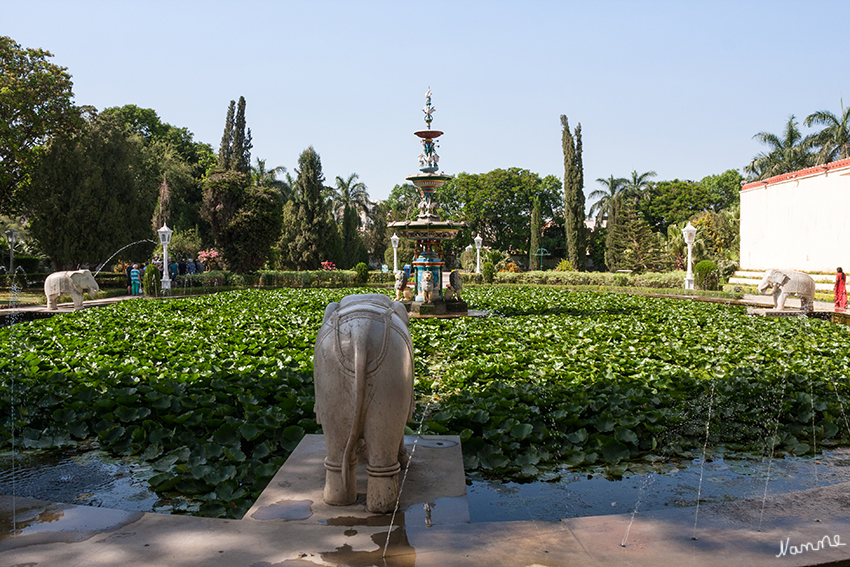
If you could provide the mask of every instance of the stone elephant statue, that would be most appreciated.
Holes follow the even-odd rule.
[[[409,319],[404,305],[380,294],[349,295],[327,306],[315,346],[314,359],[315,407],[318,423],[322,424],[327,450],[325,462],[326,476],[323,498],[330,505],[350,505],[356,501],[356,467],[359,455],[365,456],[368,474],[367,509],[374,513],[384,513],[394,510],[399,489],[398,473],[407,462],[407,455],[404,445],[404,427],[412,418],[414,409],[413,378],[413,347],[408,327]]]
[[[802,272],[787,270],[769,269],[758,286],[759,293],[767,295],[771,289],[775,308],[782,309],[788,296],[793,294],[801,298],[801,311],[812,311],[815,291],[815,283],[812,277]]]
[[[45,280],[44,291],[47,298],[47,309],[57,310],[58,298],[62,295],[71,296],[75,310],[82,307],[84,291],[88,291],[90,298],[94,299],[100,288],[89,270],[77,270],[75,271],[64,271],[51,273]]]

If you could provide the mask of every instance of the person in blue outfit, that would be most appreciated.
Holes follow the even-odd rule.
[[[130,272],[130,276],[132,289],[132,295],[140,295],[141,278],[141,274],[138,268],[138,264],[134,264]]]

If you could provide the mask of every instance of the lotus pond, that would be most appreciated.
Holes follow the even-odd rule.
[[[491,311],[487,319],[412,320],[411,327],[415,349],[418,410],[410,429],[425,433],[460,434],[467,471],[478,479],[521,482],[561,479],[565,472],[622,477],[650,470],[660,463],[698,459],[707,446],[710,455],[807,456],[850,443],[850,432],[844,406],[849,391],[850,328],[817,320],[748,318],[741,307],[609,293],[573,292],[561,288],[484,286],[464,292],[471,308]],[[128,456],[151,465],[150,485],[160,497],[193,497],[205,515],[241,517],[306,432],[319,432],[313,415],[312,348],[327,303],[366,289],[282,289],[271,291],[245,290],[181,300],[155,301],[136,300],[0,329],[0,451],[10,451],[13,428],[16,447],[30,449],[94,445],[116,457]]]

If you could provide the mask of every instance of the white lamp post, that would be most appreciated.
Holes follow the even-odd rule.
[[[694,279],[692,269],[692,247],[695,240],[696,228],[692,226],[689,221],[687,225],[682,231],[684,239],[688,249],[687,270],[685,281],[685,289],[694,289]]]
[[[391,241],[393,249],[394,256],[393,273],[398,272],[397,259],[397,252],[399,241],[399,237],[394,233],[392,237],[391,236]]]
[[[482,237],[481,237],[480,233],[474,238],[474,242],[476,247],[477,256],[476,267],[476,273],[481,273],[480,262],[480,251],[483,241]]]
[[[14,276],[14,246],[17,242],[18,232],[13,229],[7,229],[5,233],[10,250],[10,263],[9,274]]]
[[[173,231],[164,224],[157,232],[163,248],[163,276],[161,282],[161,287],[163,290],[167,290],[171,288],[171,282],[170,278],[167,248],[173,233]]]

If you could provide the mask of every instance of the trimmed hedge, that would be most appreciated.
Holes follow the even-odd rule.
[[[637,274],[594,272],[531,271],[517,273],[499,272],[494,275],[493,283],[500,284],[526,284],[592,286],[652,288],[657,289],[681,289],[684,285],[685,272],[679,271],[664,273],[643,273]]]

